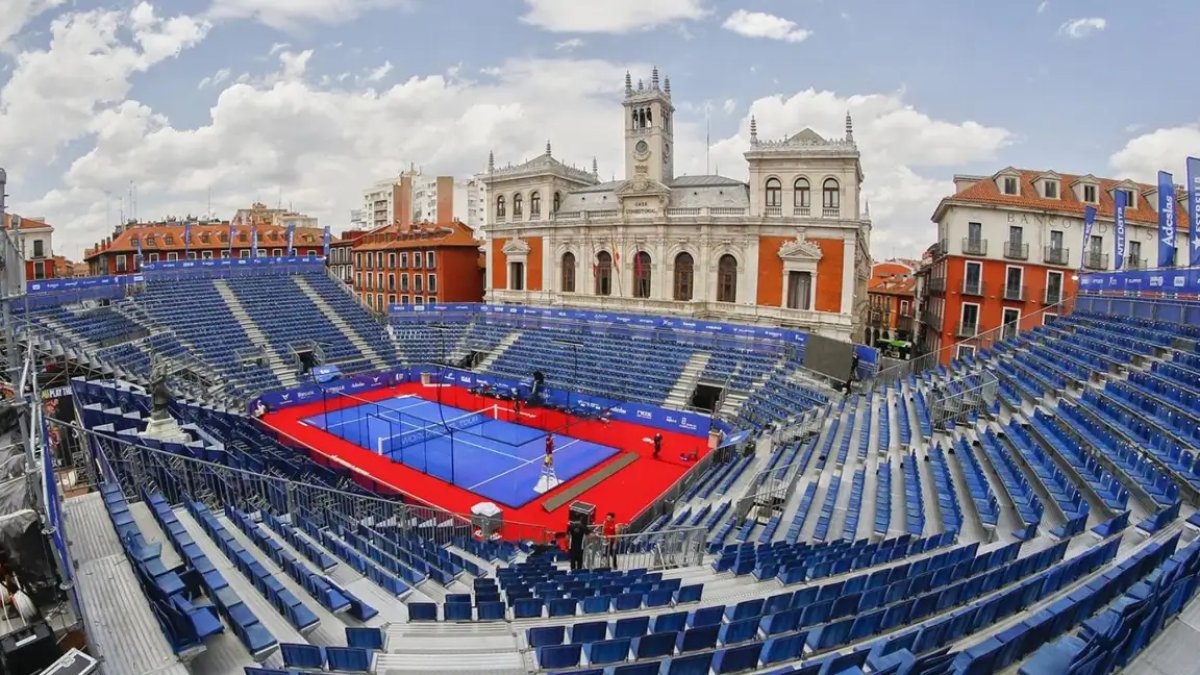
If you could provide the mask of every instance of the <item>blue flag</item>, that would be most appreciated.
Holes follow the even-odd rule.
[[[1095,222],[1097,210],[1094,206],[1087,206],[1085,210],[1083,228],[1083,241],[1081,249],[1082,253],[1081,258],[1081,267],[1082,269],[1085,257],[1090,249],[1090,241]]]
[[[1176,240],[1176,201],[1172,175],[1163,171],[1158,171],[1159,242],[1158,253],[1158,268],[1171,267],[1175,265]]]
[[[331,235],[330,226],[326,225],[324,229],[323,240],[323,254],[325,258],[328,258],[330,253]]]
[[[258,233],[256,225],[252,225],[251,242],[251,258],[258,258]]]
[[[286,236],[287,250],[286,255],[289,257],[293,255],[293,246],[295,227],[295,223],[290,223],[287,225]]]
[[[1115,255],[1114,270],[1122,269],[1124,260],[1126,245],[1126,220],[1125,216],[1126,204],[1126,196],[1125,192],[1121,190],[1116,190],[1114,196],[1115,208],[1114,212],[1115,234]]]
[[[190,251],[191,235],[191,223],[189,222],[184,225],[183,237],[185,245],[185,258],[188,251]]]
[[[1200,266],[1200,158],[1190,157],[1186,161],[1187,168],[1190,244],[1191,253],[1190,258],[1190,266]]]

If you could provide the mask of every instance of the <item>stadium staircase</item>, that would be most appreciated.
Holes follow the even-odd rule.
[[[299,380],[294,368],[290,367],[282,360],[274,349],[266,348],[269,343],[267,337],[252,319],[234,291],[224,279],[216,279],[212,282],[227,306],[231,315],[250,339],[251,343],[263,347],[262,353],[266,356],[269,369],[279,380],[283,387],[293,387],[297,385]]]
[[[337,313],[308,282],[303,275],[293,276],[293,280],[300,289],[349,342],[367,357],[373,367],[377,369],[386,369],[390,364],[351,326],[341,317]]]
[[[512,346],[521,338],[522,332],[514,330],[510,332],[500,339],[485,357],[476,366],[476,370],[488,372],[492,367],[505,353]]]
[[[669,407],[683,409],[691,404],[692,395],[701,378],[701,376],[712,357],[711,351],[696,351],[684,366],[674,386],[668,394],[664,404]]]

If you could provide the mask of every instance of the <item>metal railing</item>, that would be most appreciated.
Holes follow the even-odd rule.
[[[962,292],[962,295],[977,296],[984,296],[986,292],[986,284],[980,280],[977,280],[973,282],[969,280],[964,280]]]
[[[1027,286],[1011,286],[1006,284],[1003,293],[1003,299],[1011,301],[1024,301],[1027,294]]]
[[[977,335],[979,331],[979,327],[977,323],[960,323],[956,324],[955,335],[959,337],[971,337]]]
[[[1011,259],[1026,260],[1028,257],[1029,244],[1018,241],[1006,241],[1004,245],[1004,257]]]
[[[1043,251],[1045,264],[1063,265],[1067,265],[1069,258],[1069,249],[1051,246],[1046,246]]]
[[[984,239],[976,239],[968,237],[964,237],[962,241],[962,250],[964,255],[987,255],[988,249],[988,240]]]
[[[585,569],[605,567],[616,569],[666,569],[702,565],[708,531],[704,526],[690,527],[669,527],[659,531],[639,533],[620,533],[607,537],[597,532],[585,538],[583,562]]]
[[[949,392],[949,385],[936,384],[929,407],[930,418],[934,429],[945,429],[951,424],[968,424],[974,417],[988,413],[996,398],[999,384],[997,376],[988,370],[982,370],[978,373],[959,378],[958,382],[972,385],[957,392]]]
[[[1088,269],[1099,270],[1104,270],[1108,268],[1109,264],[1109,255],[1095,251],[1089,251],[1085,253],[1083,260],[1083,266]]]
[[[1062,302],[1062,287],[1055,289],[1047,288],[1044,293],[1043,304],[1050,305],[1055,305]]]
[[[1125,259],[1125,267],[1128,269],[1146,269],[1148,266],[1147,259],[1132,255],[1127,255]]]
[[[932,277],[929,283],[931,292],[944,292],[946,289],[946,277]]]

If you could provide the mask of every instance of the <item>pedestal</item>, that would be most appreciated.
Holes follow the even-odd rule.
[[[179,426],[175,419],[167,416],[162,418],[154,418],[153,416],[147,425],[146,430],[141,433],[142,437],[153,438],[161,441],[185,443],[192,440]]]

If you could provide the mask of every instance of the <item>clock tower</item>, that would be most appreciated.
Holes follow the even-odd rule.
[[[648,89],[639,79],[636,90],[627,71],[625,79],[625,94],[623,104],[625,116],[625,180],[647,179],[662,183],[670,182],[673,178],[673,112],[669,77],[660,88],[658,69],[654,68]]]

